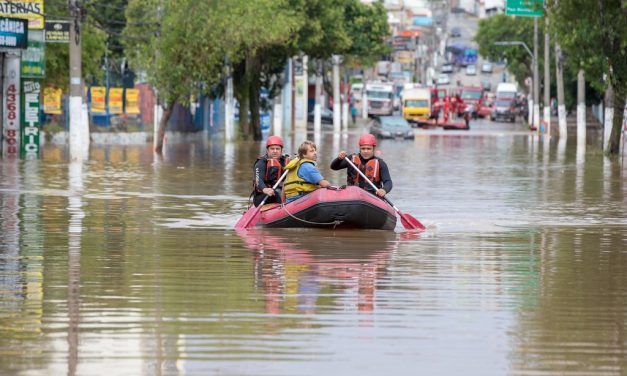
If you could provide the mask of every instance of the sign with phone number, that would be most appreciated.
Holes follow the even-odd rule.
[[[4,104],[4,117],[3,122],[4,124],[2,146],[3,156],[9,158],[16,158],[19,156],[20,142],[20,121],[19,117],[20,75],[20,57],[12,54],[7,54],[5,58],[6,74],[4,81]]]

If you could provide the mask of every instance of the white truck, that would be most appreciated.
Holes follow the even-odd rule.
[[[496,93],[496,97],[497,99],[502,98],[516,98],[518,89],[516,84],[514,83],[506,83],[502,82],[497,85]]]
[[[369,117],[392,115],[394,110],[394,87],[393,83],[377,81],[370,81],[366,83],[365,92],[368,103],[367,109]]]

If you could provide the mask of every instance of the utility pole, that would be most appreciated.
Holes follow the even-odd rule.
[[[560,45],[556,41],[555,46],[556,77],[557,92],[558,112],[559,134],[560,137],[567,137],[567,129],[566,114],[564,100],[564,87],[563,83],[562,60],[562,56],[561,49]]]
[[[340,55],[332,55],[333,73],[333,102],[334,106],[333,111],[333,118],[334,134],[339,134],[341,129],[341,113],[340,90],[340,71],[339,73]]]
[[[69,56],[70,70],[70,94],[69,103],[70,129],[69,133],[70,155],[71,159],[77,160],[86,158],[89,145],[89,131],[86,110],[83,103],[83,87],[81,67],[81,23],[83,16],[83,11],[78,5],[78,0],[69,0],[68,6],[72,17],[72,24],[70,28]]]
[[[316,62],[316,73],[315,94],[314,117],[314,134],[320,134],[321,130],[321,101],[323,78],[323,67],[322,62],[319,57]]]
[[[295,135],[296,126],[295,122],[296,106],[296,94],[295,71],[295,65],[297,62],[297,58],[292,56],[291,60],[290,71],[290,92],[291,96],[290,103],[291,103],[290,108],[290,123],[291,135]]]
[[[545,11],[544,17],[545,21],[544,61],[544,112],[545,132],[550,138],[551,132],[551,112],[550,89],[550,47],[549,24],[549,18]]]
[[[534,45],[533,56],[533,99],[534,103],[533,108],[533,125],[539,134],[540,130],[539,97],[539,78],[538,55],[538,21],[537,17],[534,17],[534,32],[533,41]]]
[[[557,99],[558,105],[558,116],[559,132],[559,136],[565,139],[567,136],[567,130],[566,113],[564,99],[564,92],[562,63],[563,59],[560,45],[557,41],[556,37],[555,48],[556,76]],[[557,8],[558,0],[555,0],[555,5]]]
[[[577,90],[577,140],[578,144],[586,145],[586,109],[585,86],[585,75],[583,69],[580,69],[578,73]]]

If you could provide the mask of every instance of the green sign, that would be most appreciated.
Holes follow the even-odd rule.
[[[45,49],[44,34],[43,30],[30,30],[28,34],[28,48],[22,52],[21,69],[21,76],[29,78],[45,78]]]
[[[41,132],[39,113],[40,115],[40,82],[31,80],[23,80],[21,94],[21,120],[22,124],[21,135],[21,155],[27,159],[39,157],[40,148],[40,130]]]
[[[28,21],[26,20],[4,17],[0,17],[0,47],[7,48],[16,48],[23,49],[27,47],[28,27]]]
[[[506,6],[505,13],[508,15],[520,16],[537,17],[541,17],[543,14],[543,0],[506,0]]]

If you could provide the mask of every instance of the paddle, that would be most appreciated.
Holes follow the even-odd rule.
[[[260,210],[263,205],[270,196],[266,195],[265,196],[261,203],[257,206],[251,208],[245,212],[235,225],[235,230],[247,229],[247,228],[255,226],[259,218]],[[279,179],[272,188],[274,190],[276,189],[286,176],[289,170],[286,169]]]
[[[390,206],[392,206],[401,219],[401,222],[405,229],[412,230],[418,229],[425,230],[425,226],[419,221],[415,218],[409,214],[401,212],[391,201],[384,196],[382,199],[386,201]],[[357,166],[355,166],[348,156],[344,158],[352,168],[353,167],[361,176],[364,180],[368,182],[373,189],[378,190],[378,188],[365,175]]]

